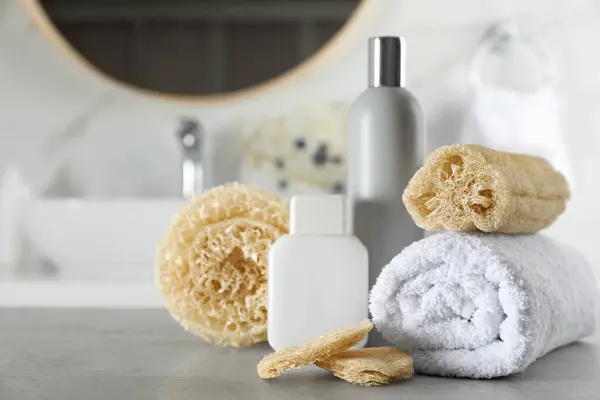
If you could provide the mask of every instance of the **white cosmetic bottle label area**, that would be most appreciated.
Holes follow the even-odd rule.
[[[356,237],[344,234],[344,197],[332,195],[299,195],[291,200],[291,223],[290,234],[280,237],[271,249],[269,256],[268,281],[268,341],[275,351],[286,347],[300,345],[312,339],[340,328],[357,325],[362,319],[368,318],[368,254],[366,248]]]

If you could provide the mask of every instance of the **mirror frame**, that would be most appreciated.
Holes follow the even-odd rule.
[[[173,94],[142,88],[115,78],[98,68],[76,50],[60,32],[47,13],[39,0],[21,0],[19,2],[34,25],[51,44],[59,49],[62,53],[92,74],[100,77],[108,83],[137,94],[159,100],[180,103],[188,103],[200,105],[212,105],[246,99],[250,97],[264,94],[292,81],[300,79],[321,64],[325,56],[339,45],[347,34],[359,26],[359,20],[366,12],[367,6],[371,0],[361,0],[344,25],[314,54],[294,67],[277,76],[255,85],[243,89],[216,94],[202,95],[180,94]]]

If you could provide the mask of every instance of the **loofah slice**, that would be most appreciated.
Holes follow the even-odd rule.
[[[330,358],[332,355],[348,349],[358,344],[373,327],[373,324],[367,320],[363,320],[358,326],[343,328],[310,341],[303,345],[286,348],[268,355],[260,361],[257,367],[258,374],[260,378],[267,379],[276,378],[284,372],[288,370],[297,368]]]
[[[186,329],[217,345],[244,347],[266,340],[266,281],[268,252],[270,247],[280,235],[288,232],[289,224],[288,204],[281,199],[255,188],[250,188],[235,183],[209,190],[184,208],[159,246],[157,257],[157,282],[169,312]]]
[[[403,195],[404,204],[417,225],[422,228],[432,230],[466,231],[479,230],[486,232],[513,233],[531,233],[545,228],[552,224],[565,209],[569,194],[568,184],[565,178],[551,166],[549,162],[539,157],[497,151],[476,145],[453,145],[438,149],[429,156],[424,167],[419,170],[411,180]]]
[[[401,350],[389,347],[381,347],[379,348],[368,348],[353,350],[349,350],[336,354],[325,360],[317,362],[316,365],[324,369],[331,371],[336,377],[349,382],[365,386],[377,386],[387,384],[393,381],[401,379],[406,379],[412,376],[413,372],[413,364],[412,357],[407,353]]]

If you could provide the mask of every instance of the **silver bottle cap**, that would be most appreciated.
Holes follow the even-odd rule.
[[[405,46],[404,39],[399,37],[373,37],[369,39],[369,87],[404,87],[404,81],[403,68],[404,56],[403,51]]]

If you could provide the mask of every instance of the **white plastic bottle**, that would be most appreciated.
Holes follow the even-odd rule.
[[[368,254],[365,246],[355,237],[345,233],[345,222],[344,197],[336,195],[298,195],[291,199],[291,219],[290,234],[280,237],[272,247],[269,256],[268,279],[268,342],[276,350],[290,346],[300,345],[309,340],[343,327],[356,325],[363,319],[368,318]]]

